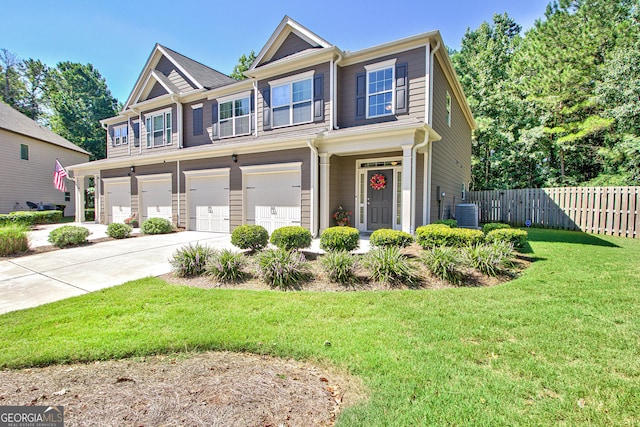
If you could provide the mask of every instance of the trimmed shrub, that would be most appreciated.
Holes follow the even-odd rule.
[[[26,252],[29,248],[29,243],[27,235],[27,228],[23,226],[17,226],[17,225],[0,228],[0,256],[8,256],[20,252]]]
[[[413,243],[413,237],[409,234],[405,232],[399,230],[385,229],[378,229],[371,234],[370,239],[370,244],[374,246],[385,246],[406,247]]]
[[[457,220],[453,219],[440,219],[442,220],[437,220],[432,223],[433,224],[443,224],[448,226],[451,228],[457,228]]]
[[[91,232],[87,228],[78,226],[65,225],[55,229],[50,232],[48,238],[49,242],[58,247],[63,248],[69,246],[87,243],[87,238]]]
[[[320,240],[320,248],[327,251],[345,251],[349,252],[358,248],[360,239],[359,232],[356,228],[337,226],[335,227],[329,227],[322,232]]]
[[[241,254],[228,249],[224,249],[219,251],[214,251],[210,257],[205,267],[206,273],[222,283],[234,282],[243,278],[244,274],[242,268],[246,262],[244,256]]]
[[[181,248],[176,250],[171,259],[169,260],[172,267],[172,271],[179,277],[192,277],[202,275],[205,271],[205,267],[209,259],[213,255],[213,250],[207,246],[200,245],[198,242],[194,245],[190,244]]]
[[[364,264],[369,271],[371,278],[376,281],[393,285],[405,283],[403,284],[411,285],[419,283],[421,280],[414,267],[406,257],[402,255],[397,247],[390,246],[372,249],[364,259]]]
[[[511,228],[510,225],[502,223],[487,223],[483,225],[482,229],[483,233],[487,234],[492,231],[498,229],[507,229]]]
[[[261,277],[269,286],[283,289],[294,286],[303,281],[307,280],[309,273],[309,267],[307,262],[302,254],[298,252],[281,249],[270,249],[260,253],[258,260],[258,267]]]
[[[323,269],[328,275],[331,281],[345,285],[354,284],[357,280],[355,273],[355,271],[357,264],[355,257],[350,253],[346,251],[336,251],[334,252],[329,252],[322,257],[320,262]]]
[[[437,277],[453,284],[459,284],[463,276],[463,271],[459,268],[465,265],[465,260],[459,248],[444,246],[436,246],[426,251],[421,260],[430,272]]]
[[[144,234],[163,234],[172,233],[173,229],[171,222],[164,218],[160,218],[156,217],[154,218],[150,218],[144,221],[141,225],[141,232]]]
[[[512,265],[513,247],[512,243],[502,242],[495,242],[490,244],[481,244],[467,247],[465,250],[469,264],[474,268],[486,275],[494,277],[506,270]]]
[[[0,214],[0,227],[13,225],[26,226],[28,227],[40,224],[45,224],[58,223],[62,218],[62,211],[51,210],[49,211],[18,211],[7,214]]]
[[[88,208],[84,209],[84,220],[87,221],[94,221],[95,219],[95,209],[93,208]]]
[[[268,245],[269,238],[268,231],[263,227],[259,225],[242,225],[235,228],[231,236],[231,243],[235,246],[241,249],[249,249],[252,251],[261,250]]]
[[[528,237],[527,231],[518,229],[504,229],[497,229],[489,232],[486,236],[486,241],[491,243],[492,242],[507,242],[513,244],[514,247],[522,247],[525,243]]]
[[[110,237],[117,239],[123,239],[129,237],[132,231],[132,227],[126,224],[120,223],[112,223],[107,226],[106,234]]]
[[[286,226],[274,230],[269,241],[277,247],[282,249],[289,250],[306,248],[311,245],[312,237],[311,232],[306,228],[299,226]]]
[[[479,230],[460,228],[451,228],[443,224],[433,224],[419,227],[416,231],[417,239],[418,243],[425,249],[440,246],[450,246],[461,247],[469,245],[473,245],[484,241],[484,234]]]

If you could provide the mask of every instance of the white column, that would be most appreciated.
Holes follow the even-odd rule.
[[[411,222],[412,215],[411,214],[413,207],[411,204],[411,198],[412,166],[412,152],[413,144],[409,145],[402,145],[401,147],[403,151],[402,172],[402,210],[401,217],[402,231],[409,233],[413,233],[414,226]]]
[[[75,189],[75,222],[84,222],[85,191],[85,176],[76,176]]]
[[[329,191],[330,181],[330,153],[319,153],[320,161],[320,205],[319,209],[320,221],[320,233],[329,227],[330,221]]]

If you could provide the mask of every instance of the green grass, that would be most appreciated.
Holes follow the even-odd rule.
[[[410,291],[323,293],[262,291],[207,290],[169,285],[159,279],[147,279],[48,305],[0,316],[0,367],[20,367],[182,351],[219,350],[245,351],[311,360],[325,360],[361,378],[370,392],[370,400],[344,410],[337,421],[339,426],[493,425],[638,425],[640,413],[640,240],[593,236],[580,233],[531,229],[527,252],[537,261],[516,281],[489,288],[462,288],[433,291]]]

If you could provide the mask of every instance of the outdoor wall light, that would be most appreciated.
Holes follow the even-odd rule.
[[[238,159],[238,156],[236,154],[232,154],[231,157],[232,161],[235,163],[237,163]]]
[[[130,172],[135,173],[135,166],[130,166]]]

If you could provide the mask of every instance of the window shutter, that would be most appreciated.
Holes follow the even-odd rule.
[[[313,117],[313,121],[317,122],[320,121],[324,121],[324,97],[323,93],[324,89],[323,74],[319,74],[314,77],[314,84],[313,91],[314,89],[313,100],[314,112]]]
[[[396,100],[395,114],[404,114],[408,113],[408,63],[401,63],[396,66],[396,92],[395,96]]]
[[[366,73],[360,73],[356,75],[356,120],[364,119],[366,116]]]
[[[263,97],[263,129],[267,130],[271,130],[270,117],[271,119],[270,96],[270,88],[267,87],[263,89],[262,93]]]
[[[219,103],[215,102],[212,105],[212,139],[216,140],[219,139],[219,132],[218,127],[219,129],[218,120],[218,104]]]
[[[255,133],[255,98],[253,94],[250,97],[250,129],[252,134]]]
[[[111,143],[112,147],[115,146],[114,128],[115,127],[109,127],[109,136],[111,140]]]
[[[194,136],[203,134],[203,113],[202,108],[195,108],[197,109],[193,109],[193,134]]]

